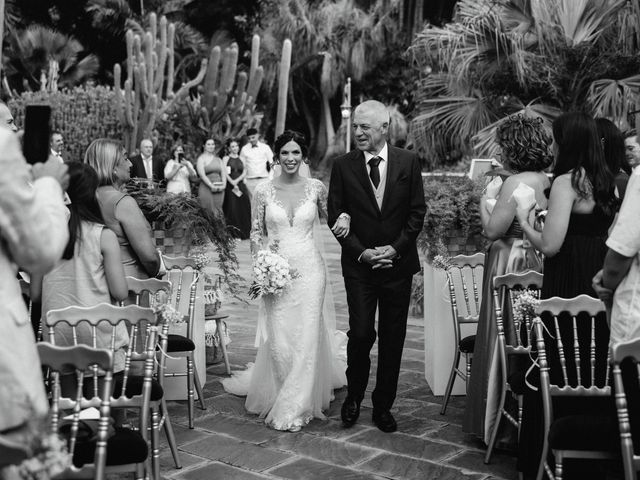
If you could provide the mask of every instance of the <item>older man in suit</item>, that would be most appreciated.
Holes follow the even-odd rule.
[[[386,141],[390,118],[386,107],[378,101],[366,101],[356,107],[353,119],[354,137],[357,149],[337,159],[332,170],[328,202],[330,226],[337,221],[339,226],[351,223],[347,237],[336,236],[342,247],[341,261],[349,311],[349,325],[347,354],[348,365],[347,369],[348,393],[341,410],[342,422],[345,427],[351,427],[359,417],[360,407],[368,382],[370,366],[370,351],[376,339],[375,314],[378,309],[378,363],[376,385],[372,395],[373,421],[379,429],[385,432],[394,432],[398,427],[390,411],[395,399],[404,341],[413,274],[421,270],[415,241],[422,227],[426,209],[419,161],[415,153],[390,146]]]
[[[163,162],[158,158],[153,157],[153,144],[151,139],[143,139],[140,144],[140,155],[131,156],[130,160],[132,164],[130,171],[130,176],[133,178],[139,178],[151,180],[158,183],[164,179],[164,171]]]

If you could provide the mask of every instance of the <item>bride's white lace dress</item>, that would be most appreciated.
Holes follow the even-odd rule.
[[[248,411],[264,417],[267,425],[279,430],[296,430],[305,425],[313,418],[325,418],[322,411],[328,408],[333,396],[333,389],[346,385],[346,334],[335,330],[335,314],[325,306],[323,315],[327,278],[324,260],[314,238],[314,228],[319,214],[326,218],[327,191],[321,181],[306,178],[305,193],[295,208],[289,212],[278,198],[272,180],[258,185],[254,194],[254,202],[251,239],[253,253],[274,241],[278,241],[278,253],[289,261],[291,267],[299,274],[281,295],[269,295],[261,299],[264,315],[257,328],[262,334],[255,364],[249,364],[247,370],[235,373],[231,378],[223,380],[223,387],[230,393],[247,396],[245,405]]]

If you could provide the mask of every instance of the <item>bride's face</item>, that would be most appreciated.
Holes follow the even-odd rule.
[[[280,150],[279,155],[279,159],[282,170],[282,172],[292,175],[297,173],[303,160],[302,150],[299,144],[294,141],[288,141]]]

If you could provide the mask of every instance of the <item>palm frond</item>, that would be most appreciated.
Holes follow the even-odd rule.
[[[634,110],[637,103],[640,99],[640,75],[635,75],[627,78],[618,80],[606,79],[597,80],[591,83],[589,90],[588,101],[595,116],[608,118],[625,130],[629,129],[628,118],[628,112]]]

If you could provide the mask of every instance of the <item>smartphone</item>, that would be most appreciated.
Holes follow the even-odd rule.
[[[184,158],[184,154],[183,152],[179,152],[178,154],[178,158],[179,160],[183,160]]]
[[[25,113],[25,123],[23,141],[23,153],[28,163],[33,164],[41,162],[46,162],[50,152],[50,130],[51,108],[49,105],[27,105]]]

